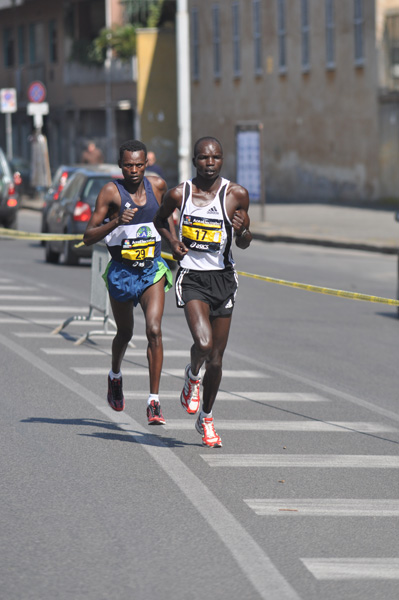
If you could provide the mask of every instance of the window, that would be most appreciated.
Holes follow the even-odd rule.
[[[53,20],[49,22],[48,30],[49,36],[49,59],[51,63],[56,63],[58,58],[57,45],[57,33],[56,22],[57,21]]]
[[[261,27],[261,11],[260,0],[253,0],[253,27],[254,49],[254,60],[255,74],[258,75],[262,73],[262,50]]]
[[[213,62],[214,78],[221,78],[221,51],[220,28],[220,11],[218,5],[214,5],[212,8],[213,37]]]
[[[326,18],[326,65],[328,69],[335,69],[335,56],[334,31],[335,27],[334,20],[334,0],[325,0]]]
[[[393,14],[386,17],[385,32],[385,36],[387,51],[389,75],[398,80],[399,76],[399,14]]]
[[[18,64],[22,66],[25,62],[25,27],[21,25],[21,26],[18,27],[17,35],[18,47]]]
[[[310,37],[309,14],[309,4],[308,0],[301,0],[301,26],[302,48],[302,69],[304,73],[310,70]]]
[[[285,13],[285,0],[277,0],[277,4],[278,34],[278,45],[279,53],[278,57],[279,63],[279,69],[280,73],[285,73],[287,68],[286,53],[286,36]]]
[[[4,64],[5,67],[12,67],[14,64],[14,38],[13,29],[6,27],[3,31],[3,42]]]
[[[29,60],[30,64],[44,61],[44,27],[42,23],[33,23],[29,25]]]
[[[199,33],[198,12],[198,8],[193,8],[192,13],[192,71],[194,80],[199,80]]]
[[[241,62],[240,45],[241,47],[240,38],[240,31],[239,8],[239,2],[233,2],[232,7],[232,30],[233,52],[233,72],[235,77],[241,76]]]
[[[354,0],[354,53],[355,65],[359,66],[364,64],[364,42],[363,31],[364,21],[363,4],[363,0]]]

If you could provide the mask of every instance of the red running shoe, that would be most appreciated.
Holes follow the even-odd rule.
[[[222,447],[222,442],[220,436],[215,432],[214,425],[214,421],[212,417],[204,418],[202,420],[199,414],[196,424],[196,429],[202,436],[202,443],[204,446],[216,448],[218,447]]]
[[[122,382],[122,377],[112,379],[108,375],[108,391],[107,400],[110,407],[114,410],[119,412],[124,410],[125,406],[125,400],[123,395]]]
[[[198,412],[200,405],[200,388],[201,378],[199,377],[195,380],[191,379],[188,374],[190,368],[190,364],[186,366],[185,373],[185,381],[183,389],[180,397],[180,401],[183,408],[190,414],[195,414]]]
[[[165,424],[165,420],[162,414],[160,403],[154,400],[152,400],[147,406],[147,416],[149,425],[156,425]]]

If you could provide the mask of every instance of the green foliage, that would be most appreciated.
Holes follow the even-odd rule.
[[[102,62],[104,61],[108,46],[112,49],[117,57],[124,61],[129,61],[136,51],[136,27],[130,23],[122,26],[116,26],[110,29],[105,28],[101,30],[99,35],[93,42],[93,59],[99,59],[102,57]]]

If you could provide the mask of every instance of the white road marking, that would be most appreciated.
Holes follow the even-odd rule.
[[[59,306],[36,306],[34,307],[30,305],[26,306],[20,305],[0,305],[0,311],[15,312],[45,312],[49,313],[56,312],[64,312],[70,314],[87,314],[87,307],[81,308],[83,307]]]
[[[12,351],[29,364],[42,372],[44,376],[52,379],[95,408],[125,431],[155,460],[160,468],[167,474],[200,514],[206,524],[215,532],[237,563],[240,570],[263,600],[274,598],[281,600],[300,600],[299,596],[274,565],[267,554],[257,543],[246,530],[197,476],[181,461],[173,450],[168,447],[161,437],[151,432],[126,414],[116,413],[102,403],[102,399],[91,391],[49,364],[9,338],[0,333],[0,342],[8,351]],[[248,590],[249,596],[254,595]]]
[[[233,401],[242,402],[255,401],[260,403],[269,402],[328,402],[329,400],[317,394],[295,393],[251,392],[234,392],[219,391],[217,397],[217,401]],[[182,390],[181,389],[174,391],[161,391],[160,394],[162,398],[179,398]],[[126,398],[141,398],[144,394],[148,394],[148,390],[140,391],[134,390],[136,391],[126,391],[124,394]],[[184,370],[182,370],[182,374],[184,374]]]
[[[73,355],[87,356],[94,355],[103,355],[108,356],[112,354],[111,346],[101,351],[97,349],[88,347],[80,348],[74,348],[41,348],[41,351],[47,354],[66,355],[64,356]],[[132,349],[128,348],[125,354],[125,357],[133,356],[136,357],[140,357],[146,360],[146,348],[138,349]],[[168,350],[164,350],[164,357],[172,357],[187,356],[187,352],[183,351]]]
[[[22,294],[14,295],[10,294],[4,295],[6,294],[0,294],[0,302],[4,300],[27,301],[58,301],[63,298],[56,296],[50,296],[28,295]],[[0,306],[1,308],[1,303]]]
[[[399,516],[399,500],[393,499],[338,499],[334,498],[316,499],[244,499],[244,501],[258,516],[278,516],[282,515],[287,516],[348,516],[395,517]]]
[[[0,285],[0,292],[7,291],[31,291],[40,289],[38,287],[30,286],[7,285],[6,285]]]
[[[366,468],[364,469],[376,468],[380,469],[399,468],[399,456],[387,455],[300,455],[275,454],[271,455],[263,454],[241,454],[233,455],[225,454],[221,455],[209,454],[200,456],[212,467],[249,467],[308,468]]]
[[[223,378],[266,378],[270,376],[259,372],[251,371],[225,370],[223,373]],[[99,367],[73,367],[73,370],[82,375],[101,375],[108,374],[109,370]],[[162,372],[162,376],[175,376],[183,378],[184,376],[184,369],[171,369],[165,368]],[[135,370],[131,369],[122,368],[122,373],[126,375],[138,375]],[[146,373],[148,376],[148,369]]]
[[[313,420],[283,421],[269,420],[258,420],[254,421],[246,420],[222,420],[216,419],[215,426],[217,430],[234,431],[275,431],[298,432],[326,432],[351,433],[355,432],[368,433],[394,432],[399,430],[394,427],[371,422],[328,422]],[[192,424],[185,419],[168,420],[166,425],[167,429],[182,430],[192,429]]]
[[[399,580],[399,558],[302,558],[301,561],[317,580],[346,580],[359,579],[372,580],[376,579],[383,580]]]

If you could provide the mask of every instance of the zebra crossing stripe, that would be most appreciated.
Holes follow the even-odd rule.
[[[55,296],[25,295],[21,296],[21,294],[16,295],[10,294],[0,295],[0,301],[6,300],[8,301],[12,300],[19,301],[23,300],[24,301],[57,301],[62,300],[63,297]]]
[[[345,516],[376,517],[395,517],[399,516],[399,500],[393,499],[338,499],[334,498],[316,499],[280,499],[244,499],[244,502],[259,516],[277,516],[281,515],[288,516],[337,516],[341,517]]]
[[[394,427],[371,422],[328,422],[313,420],[282,421],[268,420],[258,420],[254,421],[246,420],[232,420],[226,421],[218,419],[215,424],[217,431],[274,431],[297,432],[336,432],[351,433],[355,432],[368,433],[394,432],[399,430]],[[192,423],[184,419],[168,420],[165,427],[170,430],[183,430],[192,429]]]
[[[0,305],[0,311],[15,312],[44,312],[48,313],[55,312],[67,313],[69,314],[72,312],[77,314],[79,313],[86,314],[88,309],[87,310],[87,306],[83,307],[59,306],[35,306],[27,305],[29,306],[19,305]]]
[[[235,392],[219,391],[217,397],[217,401],[229,401],[246,402],[250,401],[263,402],[328,402],[328,399],[314,393],[285,393],[263,392]],[[148,394],[148,390],[136,390],[132,391],[124,391],[125,398],[141,398]],[[181,389],[173,391],[160,391],[160,398],[173,398],[180,399]]]
[[[399,580],[399,558],[302,558],[301,561],[317,580],[343,580],[360,579],[371,580],[376,579]]]
[[[382,469],[399,468],[399,456],[387,455],[299,455],[274,454],[272,455],[262,454],[238,454],[234,455],[224,454],[220,456],[207,454],[201,456],[210,467],[276,467],[280,468],[284,467],[319,468],[363,468],[368,469],[373,468]]]
[[[21,291],[32,291],[40,289],[34,286],[29,286],[9,285],[0,285],[0,292]]]
[[[233,378],[266,378],[271,376],[259,372],[251,371],[247,371],[227,370],[223,372],[223,377],[226,378],[230,377]],[[84,375],[107,375],[110,369],[97,367],[73,367],[73,370],[79,374]],[[165,368],[162,372],[162,376],[174,376],[184,378],[184,369],[181,368],[177,369],[173,369]],[[139,375],[144,373],[139,373],[134,369],[130,369],[122,368],[123,375]],[[144,372],[148,376],[148,369]]]
[[[89,347],[81,348],[41,348],[41,351],[49,355],[55,355],[88,356],[95,355],[97,356],[102,355],[108,358],[112,354],[110,346],[101,350]],[[146,360],[146,348],[138,349],[132,349],[128,348],[125,354],[125,357],[133,356],[142,358]],[[164,351],[164,357],[188,356],[186,351],[169,351],[168,350]]]

